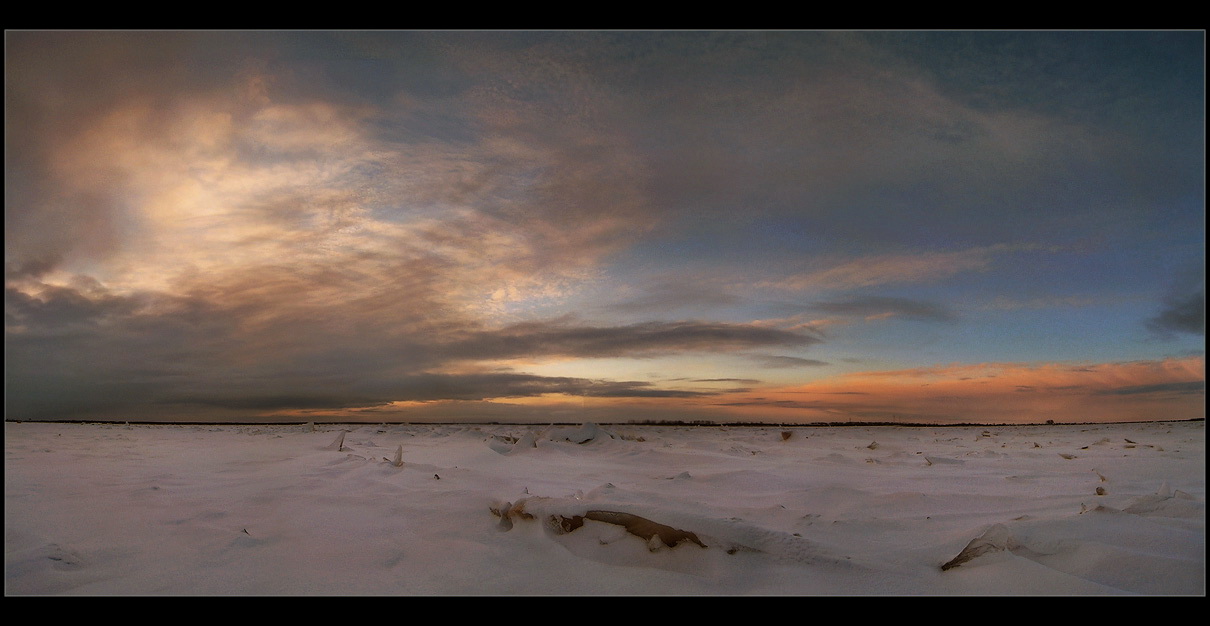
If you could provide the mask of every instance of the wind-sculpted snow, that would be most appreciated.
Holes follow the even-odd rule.
[[[1165,493],[1163,486],[1157,493],[1142,496],[1124,510],[1098,505],[1060,519],[1035,519],[1027,517],[992,525],[972,540],[953,558],[941,565],[941,570],[977,566],[983,562],[1006,558],[1026,559],[1050,569],[1083,579],[1116,591],[1151,594],[1195,594],[1204,592],[1204,575],[1200,570],[1204,563],[1197,552],[1177,548],[1204,546],[1204,522],[1189,527],[1181,521],[1204,521],[1204,503],[1194,501],[1189,494]],[[1157,541],[1156,536],[1179,537],[1181,541]]]
[[[5,436],[6,591],[8,595],[1035,595],[1204,594],[1205,538],[1204,422],[993,427],[696,427],[607,425],[363,425],[228,426],[8,423]]]
[[[642,543],[649,551],[707,549],[718,550],[730,555],[740,552],[760,553],[775,559],[807,564],[816,563],[846,563],[848,559],[833,554],[797,534],[766,528],[739,518],[722,518],[688,512],[681,507],[666,508],[650,504],[637,504],[632,499],[551,498],[530,496],[517,501],[494,505],[490,510],[501,518],[501,528],[510,530],[518,520],[537,520],[555,537],[578,531],[583,523],[568,524],[567,520],[579,518],[622,526],[633,535],[632,542]],[[636,517],[644,527],[661,529],[653,536],[634,531],[626,524]]]

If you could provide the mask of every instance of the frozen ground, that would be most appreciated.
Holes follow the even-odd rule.
[[[755,427],[387,425],[197,426],[5,423],[5,595],[688,595],[1203,595],[1205,591],[1205,422],[1136,424],[967,427]]]

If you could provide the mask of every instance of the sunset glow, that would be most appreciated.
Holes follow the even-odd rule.
[[[1204,32],[505,32],[171,32],[7,31],[6,35],[5,406],[8,419],[203,421],[892,421],[942,423],[1150,420],[1204,418],[1205,40]]]

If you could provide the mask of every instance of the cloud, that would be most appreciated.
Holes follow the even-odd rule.
[[[228,394],[216,389],[199,396],[180,395],[163,397],[159,402],[165,404],[191,404],[251,410],[276,410],[360,408],[386,405],[397,402],[473,401],[541,396],[551,394],[598,398],[691,398],[717,394],[703,391],[656,388],[652,383],[640,381],[612,381],[562,377],[550,377],[513,373],[443,374],[423,373],[391,379],[352,383],[327,393],[265,394],[249,390],[239,394]]]
[[[814,338],[783,330],[745,324],[688,321],[672,322],[647,322],[615,327],[589,326],[571,326],[561,321],[520,323],[497,330],[472,332],[444,346],[445,354],[467,358],[507,358],[538,355],[594,358],[624,356],[651,356],[687,352],[725,352],[771,346],[804,347],[820,341]]]
[[[1204,395],[1205,381],[1194,381],[1140,385],[1132,385],[1097,391],[1097,395],[1126,395],[1166,393]]]
[[[816,341],[792,332],[746,325],[703,322],[652,322],[622,326],[586,326],[563,319],[483,329],[477,321],[448,314],[427,320],[424,310],[405,306],[409,296],[386,290],[339,299],[345,292],[337,274],[334,286],[324,288],[286,272],[238,282],[206,283],[185,297],[151,292],[119,296],[91,282],[72,287],[27,283],[6,291],[6,407],[13,417],[59,417],[120,408],[143,411],[189,405],[228,410],[342,409],[408,401],[467,400],[564,394],[604,398],[696,398],[709,392],[628,381],[540,376],[521,373],[441,373],[434,371],[457,364],[513,359],[626,357],[645,358],[668,354],[733,352],[771,346],[804,347]],[[396,314],[381,315],[399,304]]]
[[[1149,146],[1154,134],[1087,124],[1081,105],[1053,109],[985,91],[1000,81],[979,78],[980,95],[954,89],[955,75],[971,81],[984,68],[931,66],[895,37],[870,33],[656,32],[22,32],[6,37],[6,383],[10,411],[56,415],[147,407],[245,412],[316,409],[337,412],[410,400],[484,403],[490,398],[577,394],[605,398],[695,401],[700,390],[661,384],[484,372],[505,360],[630,359],[727,353],[758,367],[818,367],[816,359],[765,354],[813,347],[827,325],[896,318],[938,323],[958,319],[945,299],[864,297],[847,291],[943,282],[967,274],[987,274],[996,289],[1014,280],[997,274],[1011,253],[1043,248],[1016,243],[1140,231],[1137,206],[1167,206],[1167,194],[1200,197],[1195,186],[1150,174],[1175,165],[1200,171],[1198,158]],[[1204,287],[1179,287],[1150,326],[1158,332],[1204,332]],[[761,300],[761,289],[809,294],[809,315],[749,323],[711,321],[720,309],[729,321],[803,312]],[[638,287],[608,301],[601,286],[613,278]],[[964,44],[938,34],[930,44],[961,51]],[[1001,307],[1031,306],[1010,288]],[[683,378],[730,376],[731,371],[699,369]],[[1062,91],[1095,98],[1078,80]],[[1031,77],[1014,73],[1014,89],[1026,91]],[[1157,106],[1133,91],[1138,108]],[[582,323],[566,311],[597,316]]]
[[[733,305],[740,302],[739,297],[716,286],[697,283],[680,278],[661,280],[642,287],[640,295],[620,302],[615,302],[602,306],[605,310],[614,312],[648,314],[662,314],[685,309],[700,311],[718,307]]]
[[[97,327],[112,317],[130,315],[134,310],[135,304],[124,299],[109,296],[93,299],[72,288],[49,286],[36,296],[9,287],[5,291],[6,329],[23,334],[34,332],[45,335],[63,334]]]
[[[1204,268],[1184,272],[1176,282],[1168,295],[1164,299],[1162,311],[1147,322],[1147,327],[1158,335],[1166,337],[1181,333],[1205,335],[1205,291]]]
[[[759,398],[740,394],[716,399],[715,405],[733,407],[747,415],[760,415],[761,408],[796,411],[803,420],[842,421],[850,419],[935,422],[941,423],[982,422],[1103,421],[1153,420],[1160,416],[1170,419],[1204,418],[1204,358],[1192,358],[1071,365],[1062,363],[1021,364],[1017,363],[958,364],[888,371],[875,371],[846,374],[792,387],[760,390]]]
[[[53,260],[56,264],[71,260],[103,258],[122,246],[132,222],[125,219],[129,199],[112,193],[121,185],[123,152],[115,144],[112,151],[98,153],[88,168],[64,154],[93,134],[124,125],[132,131],[129,118],[114,114],[138,101],[148,113],[146,122],[164,131],[163,121],[171,117],[182,94],[210,93],[229,79],[211,68],[240,68],[243,45],[216,45],[204,55],[213,66],[202,68],[193,62],[198,46],[205,46],[205,40],[226,37],[184,32],[24,31],[5,38],[6,104],[6,158],[5,193],[6,261]],[[135,145],[146,134],[131,135]]]
[[[823,361],[798,357],[774,355],[749,355],[751,359],[759,363],[762,367],[771,368],[786,368],[809,367],[815,367],[828,365],[828,363]]]
[[[1175,297],[1165,302],[1165,309],[1148,323],[1148,327],[1161,334],[1182,333],[1205,335],[1205,294],[1203,290],[1196,293]]]
[[[1097,299],[1088,296],[1078,295],[1032,297],[1022,299],[1014,298],[998,294],[994,299],[978,307],[987,310],[1011,311],[1022,310],[1033,310],[1051,308],[1080,308],[1092,306],[1098,303]]]
[[[884,255],[859,258],[828,268],[797,275],[770,282],[766,286],[797,290],[852,289],[886,284],[935,282],[963,272],[989,270],[994,256],[1014,250],[1011,246],[1001,244],[951,252],[929,252],[916,254]]]
[[[644,175],[622,139],[522,102],[461,93],[434,96],[404,82],[378,99],[353,97],[342,91],[318,92],[340,64],[322,55],[291,67],[265,60],[281,54],[280,44],[316,38],[335,48],[372,49],[372,40],[328,34],[211,35],[51,33],[41,36],[17,33],[9,47],[14,79],[7,101],[24,122],[12,125],[22,136],[8,140],[22,160],[7,170],[6,267],[10,272],[89,271],[114,289],[171,291],[184,275],[247,274],[258,266],[319,264],[359,271],[371,257],[414,263],[418,257],[443,263],[439,272],[452,308],[478,303],[484,307],[564,290],[604,255],[619,250],[659,222],[634,184]],[[215,71],[184,85],[189,49],[219,44],[219,56],[255,51],[229,74]],[[564,74],[521,77],[532,86],[556,87]],[[482,71],[472,62],[450,64],[451,79]],[[422,54],[437,42],[422,36],[404,38]],[[26,132],[26,121],[45,126],[45,133]],[[507,124],[489,112],[510,108]],[[442,128],[462,128],[454,142]],[[93,58],[115,61],[93,68]],[[131,80],[130,89],[109,88]],[[47,103],[48,93],[66,96]]]
[[[860,317],[871,320],[894,318],[902,318],[915,321],[938,322],[951,322],[957,319],[956,313],[941,305],[907,298],[879,297],[869,296],[831,302],[820,302],[810,305],[811,309],[830,314]]]

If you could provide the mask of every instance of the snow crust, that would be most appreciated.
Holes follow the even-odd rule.
[[[1157,422],[1131,424],[964,427],[785,427],[446,425],[221,426],[7,423],[5,427],[5,595],[1203,595],[1205,591],[1205,422]]]

